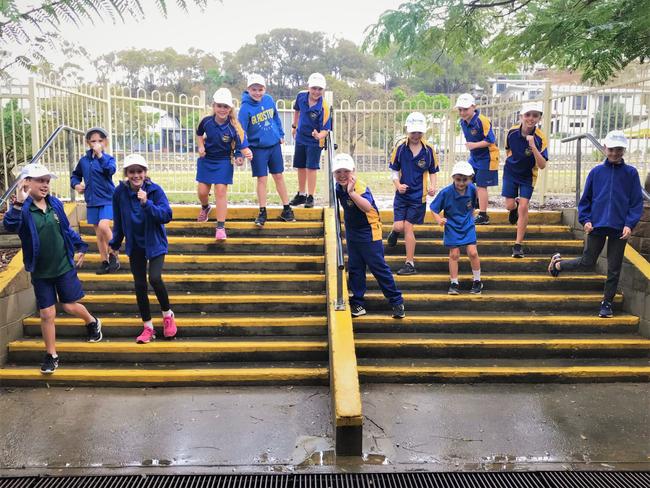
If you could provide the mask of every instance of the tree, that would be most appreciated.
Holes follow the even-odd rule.
[[[626,128],[631,123],[631,116],[626,110],[625,104],[617,101],[600,99],[599,107],[594,117],[594,128],[595,136],[599,138],[604,138],[608,131],[622,129]]]
[[[445,54],[455,59],[468,54],[484,56],[494,63],[510,67],[516,64],[530,65],[540,63],[559,68],[582,71],[584,80],[603,83],[624,67],[637,60],[642,62],[650,58],[650,0],[545,0],[413,0],[383,13],[376,24],[369,28],[363,47],[377,54],[387,53],[394,44],[410,66],[437,64]]]
[[[10,186],[13,182],[13,175],[12,170],[17,164],[31,160],[32,156],[31,137],[30,123],[27,117],[26,111],[19,104],[18,99],[13,99],[3,107],[0,107],[0,112],[2,116],[3,132],[7,137],[0,138],[0,151],[3,160],[7,165],[7,172],[4,178],[0,178],[0,195],[8,189],[4,186],[7,177],[7,185]]]

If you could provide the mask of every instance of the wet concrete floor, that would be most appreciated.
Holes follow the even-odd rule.
[[[159,473],[332,471],[550,469],[650,469],[650,384],[542,385],[363,385],[365,459],[341,459],[335,464],[327,387],[251,387],[131,389],[107,388],[0,389],[0,475],[23,475],[43,472],[77,474],[152,472]]]

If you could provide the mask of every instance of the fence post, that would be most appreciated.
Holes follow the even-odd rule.
[[[550,141],[551,134],[552,106],[552,94],[551,83],[548,79],[545,83],[543,106],[542,127]],[[548,175],[550,168],[548,167],[540,172],[540,201],[543,206],[546,202],[546,198]]]
[[[205,90],[201,90],[199,94],[199,102],[203,110],[204,109],[207,107],[206,93]]]
[[[75,159],[74,148],[73,133],[69,130],[65,130],[66,136],[66,145],[67,157],[69,169],[70,176],[74,170],[75,166]],[[70,198],[71,202],[74,202],[76,198],[76,191],[73,187],[70,190]]]
[[[36,78],[32,75],[29,79],[28,91],[30,110],[31,145],[32,151],[32,155],[35,155],[38,151],[40,147],[39,136],[39,124],[38,115]]]
[[[582,150],[581,145],[582,139],[578,137],[577,141],[576,156],[576,199],[575,197],[576,208],[577,208],[580,200],[581,194],[581,168]]]
[[[456,139],[455,112],[454,114],[451,110],[445,113],[445,123],[447,127],[447,146],[445,155],[445,159],[447,167],[450,172],[455,162],[455,155],[456,149],[455,145]]]
[[[112,144],[114,140],[113,130],[112,115],[112,101],[111,86],[109,82],[106,82],[105,87],[106,109],[106,129],[108,133],[109,141],[109,147],[113,148]],[[111,154],[114,154],[114,152],[111,148]]]
[[[324,101],[333,109],[333,91],[328,90],[324,92]],[[326,159],[325,157],[324,168],[325,169],[324,173],[326,176],[326,181],[329,181],[329,175],[330,169],[327,157]],[[332,196],[329,191],[327,194],[328,198],[326,205],[330,206],[333,205]],[[330,118],[333,114],[331,108],[330,110]],[[333,137],[329,139],[333,145]]]

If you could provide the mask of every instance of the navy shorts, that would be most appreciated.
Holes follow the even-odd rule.
[[[426,203],[410,202],[407,200],[396,194],[394,200],[394,204],[393,208],[394,214],[394,221],[407,221],[414,225],[420,225],[424,223],[426,211]]]
[[[258,177],[267,176],[268,173],[275,174],[283,173],[284,169],[284,162],[280,143],[273,146],[265,148],[250,148],[253,153],[253,158],[251,162],[252,173],[253,177]]]
[[[295,146],[293,160],[293,168],[304,168],[317,170],[320,169],[320,159],[322,150],[321,146],[307,145],[296,143]]]
[[[36,297],[37,304],[39,309],[45,309],[57,303],[57,301],[61,303],[75,303],[85,296],[83,291],[81,282],[78,278],[76,269],[73,269],[62,275],[54,278],[41,278],[31,279]]]
[[[113,220],[113,213],[112,204],[101,206],[87,206],[87,222],[90,224],[96,225],[102,220]]]
[[[498,170],[480,169],[474,168],[475,172],[473,179],[474,184],[479,187],[483,187],[498,186]]]
[[[530,200],[532,196],[534,188],[531,181],[527,182],[514,178],[504,173],[503,177],[502,196],[509,198],[513,198],[522,197]]]

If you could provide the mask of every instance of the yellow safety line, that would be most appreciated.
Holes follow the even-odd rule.
[[[184,328],[209,327],[249,327],[254,328],[277,327],[327,326],[327,321],[325,317],[312,316],[298,317],[294,316],[288,317],[263,317],[227,317],[220,314],[213,317],[190,317],[183,315],[177,316],[175,320],[177,325]],[[102,327],[139,327],[143,324],[140,319],[135,317],[101,317]],[[85,325],[83,320],[68,316],[55,319],[57,327],[80,327]],[[40,325],[40,317],[30,317],[23,320],[24,325]],[[162,319],[153,319],[154,325],[162,326]]]
[[[242,207],[228,206],[228,223],[235,220],[254,220],[258,213],[258,209],[253,207]],[[173,220],[189,219],[195,222],[200,210],[200,205],[172,205]],[[323,217],[323,209],[318,207],[310,209],[298,208],[294,209],[294,213],[297,220],[302,221],[310,221],[311,220],[322,221]],[[267,212],[269,219],[273,219],[278,218],[282,210],[281,208],[268,207]],[[212,208],[209,215],[211,221],[214,225],[216,214],[216,210]]]
[[[267,221],[263,228],[260,228],[252,222],[242,221],[228,221],[227,225],[227,229],[248,230],[257,230],[262,233],[266,230],[285,230],[289,229],[293,230],[300,229],[322,229],[322,222],[302,221],[291,222]],[[212,222],[202,222],[172,221],[164,225],[168,229],[185,229],[189,231],[203,228],[214,229],[216,223]],[[87,223],[85,220],[80,222],[80,226],[86,230],[92,230],[92,225]]]
[[[167,282],[190,282],[194,283],[201,282],[225,282],[229,283],[238,282],[313,282],[325,282],[325,275],[316,273],[290,273],[278,274],[274,273],[264,274],[243,274],[231,273],[205,274],[201,273],[189,274],[176,274],[172,273],[163,275],[163,279]],[[117,274],[97,275],[94,273],[78,273],[79,279],[84,282],[133,282],[133,277],[129,274]]]
[[[315,263],[317,264],[324,263],[324,256],[320,255],[251,255],[247,254],[243,255],[238,254],[220,255],[184,254],[169,254],[165,256],[165,263],[185,264],[183,263],[206,264],[241,263],[243,262],[250,263],[260,263],[264,264],[269,263]],[[85,258],[85,262],[100,262],[100,256],[96,253],[88,253]],[[120,260],[129,260],[128,256],[121,254]]]
[[[602,293],[583,293],[579,295],[532,293],[510,293],[492,292],[484,291],[482,295],[463,294],[458,296],[448,295],[444,293],[432,294],[434,293],[405,293],[404,298],[407,304],[409,300],[416,301],[429,301],[433,302],[440,301],[446,302],[451,301],[459,301],[457,302],[488,300],[492,302],[515,302],[519,301],[564,302],[591,302],[597,300],[602,300]],[[384,296],[380,293],[373,292],[365,295],[366,300],[385,300]],[[622,295],[617,295],[614,300],[616,302],[622,302]]]
[[[509,338],[497,339],[489,339],[481,338],[471,339],[449,338],[442,339],[432,338],[402,338],[397,339],[381,338],[367,338],[355,339],[356,347],[375,348],[395,348],[419,346],[430,348],[472,348],[476,347],[485,348],[523,348],[566,349],[590,349],[594,348],[607,349],[632,348],[637,349],[650,349],[650,339],[579,339],[575,338],[565,339],[513,339]]]
[[[625,250],[624,257],[628,259],[646,278],[646,279],[650,280],[650,264],[639,252],[634,249],[631,245],[627,244]]]
[[[561,211],[531,211],[529,214],[529,224],[561,224]],[[491,210],[489,213],[490,219],[493,224],[508,222],[508,211],[495,211]],[[383,223],[393,222],[393,210],[380,210],[380,218]],[[427,212],[425,218],[425,224],[433,224],[434,222],[433,218],[430,212]]]
[[[6,287],[10,284],[17,275],[24,269],[23,260],[23,255],[22,250],[19,250],[12,258],[4,271],[0,273],[0,297],[4,296]]]
[[[552,240],[526,240],[523,244],[533,247],[571,247],[580,248],[584,247],[584,241],[580,240],[560,240],[556,241]],[[482,239],[477,242],[479,251],[481,250],[481,246],[485,246],[489,245],[494,246],[503,246],[509,248],[512,244],[512,240],[504,240]],[[418,239],[418,245],[428,244],[429,245],[443,245],[443,241],[440,239]]]
[[[367,323],[398,326],[403,325],[442,325],[465,324],[483,325],[492,324],[504,325],[547,324],[557,326],[565,326],[580,325],[604,327],[626,325],[635,326],[639,324],[640,319],[632,315],[619,315],[607,320],[597,320],[593,315],[587,316],[557,315],[540,316],[530,315],[483,315],[469,316],[447,315],[408,315],[398,322],[390,316],[369,314],[354,319],[355,324]],[[40,323],[38,318],[33,318],[35,325]]]
[[[359,373],[365,375],[390,376],[424,376],[433,375],[452,378],[494,376],[503,377],[529,375],[533,374],[551,376],[568,376],[585,378],[606,376],[613,377],[636,375],[650,375],[650,366],[584,366],[554,367],[532,366],[511,367],[493,366],[468,367],[438,366],[359,366]]]
[[[168,243],[171,245],[206,245],[215,244],[221,246],[226,245],[230,246],[239,245],[246,245],[297,246],[322,246],[324,242],[323,238],[317,237],[302,237],[298,238],[274,237],[237,237],[229,238],[225,241],[217,241],[211,237],[194,237],[168,236]]]
[[[291,303],[312,304],[322,304],[326,303],[325,296],[311,295],[274,295],[262,294],[240,295],[211,295],[199,293],[192,295],[170,295],[169,299],[172,304],[189,304],[193,303],[210,304],[221,304],[244,303],[286,303],[290,297]],[[85,296],[82,300],[85,303],[109,303],[130,304],[135,303],[135,296],[131,294],[94,294]],[[149,295],[150,301],[156,301],[155,295]]]
[[[481,280],[488,283],[505,281],[514,282],[535,283],[554,282],[593,281],[600,282],[607,277],[603,275],[570,275],[566,274],[559,277],[555,278],[547,274],[511,274],[507,275],[501,274],[486,274],[482,274]],[[449,282],[449,274],[437,274],[419,273],[415,275],[394,275],[397,282]],[[472,275],[461,276],[458,277],[462,281],[472,281]],[[367,279],[371,279],[372,275],[367,273]]]

